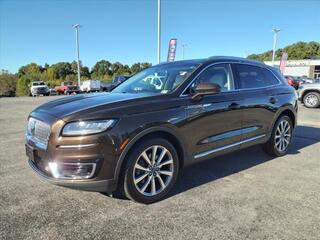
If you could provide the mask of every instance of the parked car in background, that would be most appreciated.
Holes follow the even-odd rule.
[[[135,201],[143,203],[152,203],[164,198],[173,187],[179,173],[183,167],[251,146],[261,144],[266,152],[273,156],[282,156],[286,154],[291,142],[296,123],[297,97],[294,89],[288,85],[278,70],[259,62],[241,58],[223,57],[213,57],[206,59],[180,61],[160,64],[146,69],[135,75],[116,87],[111,93],[101,93],[90,96],[74,96],[49,102],[35,109],[29,116],[26,137],[26,151],[31,168],[44,179],[54,184],[84,190],[103,192],[118,192]]]
[[[97,92],[101,90],[101,81],[99,80],[85,80],[83,81],[82,82],[80,88],[81,91],[84,92],[88,93],[91,92]]]
[[[299,86],[299,82],[292,76],[284,75],[286,76],[284,76],[287,81],[289,85],[293,87],[297,90]]]
[[[31,82],[30,91],[30,96],[40,96],[38,95],[49,96],[50,94],[50,92],[48,86],[42,81],[34,81],[36,82]]]
[[[318,82],[319,83],[315,83],[305,84],[301,85],[298,90],[298,97],[299,99],[306,107],[311,108],[316,108],[320,106],[320,83]]]
[[[110,91],[111,87],[111,83],[109,82],[102,82],[101,80],[100,88],[101,86],[101,91]]]
[[[131,77],[132,76],[128,76],[118,75],[120,76],[115,76],[112,81],[110,86],[109,91],[110,91],[116,87],[120,84],[122,83]]]
[[[76,94],[80,93],[80,89],[79,86],[75,85],[71,82],[61,82],[61,85],[60,86],[56,86],[55,89],[59,95],[64,94],[65,94],[65,95],[74,93]]]
[[[50,88],[52,89],[49,89],[50,94],[48,95],[55,96],[53,95],[58,95],[58,93],[54,88]]]

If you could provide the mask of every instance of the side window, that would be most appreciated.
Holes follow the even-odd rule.
[[[260,67],[243,64],[236,64],[236,68],[237,70],[240,89],[246,89],[259,88],[274,85],[278,83],[280,83],[279,82],[273,74],[268,70]]]
[[[270,86],[273,85],[279,84],[279,81],[270,70],[263,68],[261,68],[263,73],[266,85]]]
[[[190,94],[194,93],[196,88],[199,83],[210,83],[215,84],[219,86],[221,90],[221,92],[225,92],[229,91],[234,90],[234,82],[231,68],[229,64],[218,64],[207,68],[200,74],[186,91],[185,94]]]

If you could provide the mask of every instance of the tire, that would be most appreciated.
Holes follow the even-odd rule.
[[[284,115],[279,117],[274,126],[272,132],[270,139],[266,143],[262,145],[264,151],[269,155],[277,157],[282,156],[286,154],[291,142],[292,138],[293,128],[293,124],[291,120],[288,116]]]
[[[303,101],[304,105],[308,108],[316,108],[320,106],[320,94],[316,92],[311,92],[307,93],[303,98]]]
[[[149,138],[142,142],[138,145],[134,145],[134,148],[129,153],[125,167],[123,170],[122,179],[120,187],[123,187],[122,191],[126,197],[136,202],[146,204],[150,204],[158,201],[164,198],[170,191],[174,185],[178,176],[179,166],[178,154],[172,144],[163,138]],[[160,159],[158,165],[154,164],[153,165],[148,164],[148,161],[157,163]],[[161,159],[158,158],[161,157],[162,153],[165,153]],[[148,160],[144,157],[147,156]],[[155,157],[153,159],[153,153]]]

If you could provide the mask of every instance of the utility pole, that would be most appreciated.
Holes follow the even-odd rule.
[[[158,43],[157,54],[157,58],[158,64],[160,63],[161,59],[161,0],[158,0]]]
[[[183,43],[182,46],[182,60],[186,59],[185,58],[185,49],[188,45],[185,43]]]
[[[280,29],[275,28],[271,30],[274,32],[274,40],[273,49],[272,62],[273,67],[274,65],[275,57],[276,47],[277,37],[277,33],[281,31],[281,29]]]
[[[74,24],[73,27],[76,31],[76,41],[77,57],[77,70],[78,82],[78,86],[80,86],[80,67],[79,52],[79,36],[78,32],[80,27],[82,27],[78,24]]]

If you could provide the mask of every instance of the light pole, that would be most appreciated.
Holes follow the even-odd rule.
[[[157,58],[158,64],[160,63],[161,59],[161,50],[160,52],[161,48],[161,0],[158,0],[158,43],[157,54]]]
[[[82,27],[78,24],[74,24],[73,27],[76,31],[76,40],[77,56],[77,70],[78,82],[78,86],[80,86],[80,67],[79,52],[79,38],[78,33],[80,27]]]
[[[182,46],[182,60],[186,59],[185,58],[185,49],[188,45],[185,43],[183,43]]]
[[[275,57],[276,45],[277,37],[277,33],[281,31],[281,29],[280,29],[275,28],[271,30],[274,32],[274,40],[273,49],[272,62],[273,67],[274,65]]]

